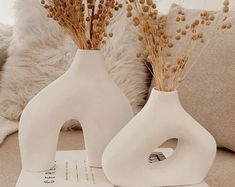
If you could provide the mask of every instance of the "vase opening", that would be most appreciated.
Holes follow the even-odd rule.
[[[160,106],[163,104],[167,104],[167,105],[171,104],[181,106],[178,94],[178,92],[177,90],[169,92],[162,91],[156,90],[158,89],[153,88],[151,92],[150,96],[147,103],[149,107],[150,106],[157,107],[157,105]]]
[[[87,49],[78,49],[78,51],[83,52],[101,52],[101,50]]]
[[[85,59],[84,61],[87,63],[95,61],[100,60],[104,61],[102,51],[100,50],[92,50],[82,49],[78,49],[76,55],[75,54],[75,59],[78,58],[80,60]]]
[[[170,90],[166,91],[160,90],[156,87],[154,87],[153,90],[160,93],[174,93],[178,91],[176,90]]]

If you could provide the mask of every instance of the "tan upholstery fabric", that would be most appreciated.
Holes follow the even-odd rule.
[[[19,148],[18,145],[17,133],[9,137],[3,144],[0,148],[0,187],[14,187],[15,185],[21,169]],[[210,187],[235,187],[235,154],[227,150],[219,149],[217,155],[215,162],[206,180]],[[84,149],[84,144],[82,132],[79,131],[75,132],[61,132],[58,148],[60,150],[69,150]],[[176,142],[171,141],[166,143],[163,147],[174,147]]]
[[[235,12],[231,12],[226,22],[227,23],[232,23],[233,25],[232,29],[220,32],[215,32],[215,27],[216,23],[220,23],[223,17],[220,12],[215,13],[216,20],[210,27],[204,28],[203,32],[205,36],[205,44],[200,42],[192,44],[196,46],[189,50],[189,60],[188,69],[194,61],[195,63],[185,80],[179,88],[180,98],[185,109],[202,125],[214,136],[219,147],[225,147],[235,151]],[[173,5],[171,8],[168,16],[167,27],[168,32],[175,33],[177,29],[182,27],[186,23],[176,23],[176,17],[178,10],[183,9],[177,5]],[[171,51],[172,55],[169,59],[169,62],[175,61],[175,56],[179,56],[179,54],[184,54],[187,49],[190,49],[189,44],[186,39],[179,41]],[[184,9],[187,18],[186,22],[192,23],[192,20],[198,19],[201,11],[195,10]],[[206,45],[209,37],[211,41],[207,47],[203,48]]]

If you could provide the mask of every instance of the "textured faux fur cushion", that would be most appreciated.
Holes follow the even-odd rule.
[[[0,22],[0,72],[2,67],[5,64],[7,56],[8,56],[7,51],[8,48],[10,44],[12,37],[12,27],[8,25],[2,24]],[[6,136],[16,131],[18,127],[18,124],[9,120],[6,119],[0,116],[0,145]],[[0,78],[1,80],[1,76]]]
[[[19,120],[22,111],[29,101],[32,98],[42,89],[65,72],[73,60],[77,48],[71,40],[59,26],[54,21],[47,18],[46,12],[41,5],[39,0],[16,0],[16,22],[13,39],[9,49],[9,57],[1,73],[2,78],[0,92],[0,116],[15,121]],[[136,39],[137,38],[133,28],[129,26],[129,21],[125,16],[125,7],[114,19],[109,29],[113,32],[115,37],[109,41],[103,50],[106,61],[106,66],[108,71],[113,79],[126,95],[130,102],[135,112],[138,112],[145,103],[147,93],[149,86],[149,74],[144,64],[140,60],[136,58],[136,51],[141,49],[141,47]]]
[[[2,67],[6,60],[7,56],[7,50],[10,44],[12,37],[12,27],[8,25],[2,24],[0,22],[0,71]]]

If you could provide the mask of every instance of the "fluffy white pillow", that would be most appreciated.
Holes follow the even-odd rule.
[[[65,72],[70,65],[74,57],[77,48],[71,40],[61,28],[54,21],[47,18],[46,12],[41,5],[39,0],[16,0],[15,8],[16,10],[16,24],[14,28],[14,35],[9,50],[9,57],[0,75],[2,77],[0,91],[0,116],[15,121],[19,120],[22,111],[29,101],[32,98],[42,89]],[[137,49],[142,49],[136,38],[136,34],[126,18],[125,8],[114,19],[110,27],[113,32],[115,37],[109,41],[103,50],[106,61],[106,66],[112,78],[122,90],[129,100],[135,112],[138,112],[145,103],[146,97],[148,92],[150,77],[145,65],[140,60],[136,58],[136,53]]]
[[[1,68],[5,62],[5,61],[7,57],[7,50],[10,44],[12,37],[12,28],[11,26],[0,23],[0,70]]]

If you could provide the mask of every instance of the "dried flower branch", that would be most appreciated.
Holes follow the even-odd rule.
[[[48,12],[48,17],[52,18],[57,21],[60,26],[64,28],[80,49],[88,49],[99,50],[106,41],[106,39],[113,37],[113,33],[107,33],[107,27],[109,26],[111,18],[113,17],[114,12],[122,8],[122,4],[118,3],[118,1],[114,0],[100,0],[97,4],[96,0],[89,0],[85,1],[81,0],[42,0],[41,3]]]
[[[176,23],[181,23],[182,27],[178,28],[175,33],[166,33],[166,24],[167,18],[159,15],[156,6],[152,0],[127,0],[127,17],[132,19],[134,26],[138,28],[140,34],[138,40],[143,43],[145,50],[142,52],[138,52],[137,56],[145,59],[151,64],[156,85],[156,89],[163,91],[171,91],[175,90],[182,81],[183,74],[186,66],[189,60],[188,52],[194,47],[193,43],[205,43],[205,35],[201,28],[203,27],[205,30],[209,25],[216,20],[214,13],[206,11],[202,12],[197,19],[193,20],[191,24],[186,24],[187,16],[183,10],[178,11],[175,19]],[[188,39],[189,44],[183,54],[177,56],[174,63],[169,63],[167,57],[172,55],[169,51],[170,48],[174,48],[177,42],[183,39],[186,35]],[[227,15],[229,11],[229,1],[225,0],[223,10],[224,14],[224,18],[222,19],[221,28],[224,29],[229,29],[232,27],[231,23],[226,23]],[[208,43],[210,40],[208,38]]]

